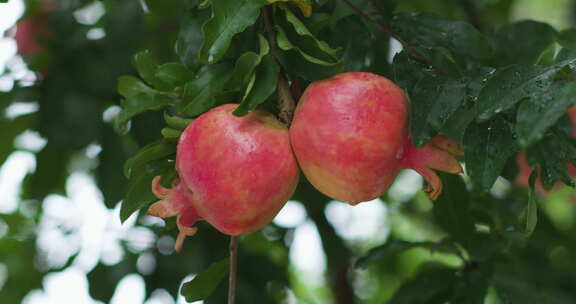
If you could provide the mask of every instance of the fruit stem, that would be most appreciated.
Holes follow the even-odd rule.
[[[229,279],[228,300],[228,304],[235,304],[236,291],[237,269],[237,263],[238,245],[236,236],[231,236],[230,239],[229,250],[230,254],[229,269]]]
[[[295,102],[291,92],[290,87],[284,73],[281,71],[278,76],[278,89],[279,105],[280,109],[279,113],[279,117],[283,122],[289,126],[293,118],[294,111],[295,107]]]
[[[262,8],[261,12],[264,28],[270,47],[270,51],[280,66],[280,71],[278,76],[277,91],[278,89],[279,117],[282,122],[289,126],[292,120],[295,107],[295,101],[290,88],[288,75],[284,70],[277,57],[276,40],[276,35],[274,31],[270,12],[271,8],[269,5]]]

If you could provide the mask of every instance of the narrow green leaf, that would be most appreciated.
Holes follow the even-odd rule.
[[[236,61],[235,66],[233,73],[233,80],[237,81],[243,85],[247,85],[251,78],[253,74],[255,68],[260,64],[261,58],[257,53],[253,52],[246,52],[241,55]]]
[[[121,205],[120,214],[121,222],[123,222],[130,217],[133,213],[151,203],[157,199],[151,191],[151,185],[152,179],[156,176],[163,176],[163,177],[175,172],[173,163],[169,162],[165,159],[153,161],[142,166],[134,167],[132,168],[131,177],[128,186],[128,190]]]
[[[552,77],[560,70],[566,66],[573,66],[576,61],[576,59],[569,59],[547,67],[537,66],[513,65],[498,70],[488,81],[482,90],[478,99],[478,118],[482,120],[486,120],[501,112],[510,108],[524,98],[530,98],[538,94],[548,91],[553,82]]]
[[[464,149],[466,168],[467,173],[475,184],[479,186],[484,191],[489,191],[504,167],[508,158],[518,151],[511,127],[509,123],[498,117],[488,122],[481,124],[470,124],[466,131],[464,138]]]
[[[275,92],[277,85],[279,69],[280,69],[272,55],[265,56],[261,65],[259,65],[256,71],[254,84],[240,105],[234,110],[234,115],[241,116],[245,115],[262,103]]]
[[[371,249],[357,260],[355,267],[364,268],[373,263],[388,257],[393,256],[414,248],[421,248],[428,249],[432,252],[458,253],[458,249],[450,242],[446,242],[442,241],[437,243],[435,242],[409,242],[398,240],[393,240]]]
[[[166,111],[164,114],[164,119],[167,125],[171,128],[182,131],[194,120],[192,119],[169,115]]]
[[[221,63],[219,64],[204,66],[198,73],[197,77],[193,80],[187,83],[184,88],[183,98],[182,102],[179,106],[183,114],[194,116],[200,115],[215,106],[217,102],[215,96],[222,91],[232,76],[232,66],[228,63]]]
[[[521,220],[524,224],[524,232],[527,237],[531,236],[534,231],[537,224],[538,219],[538,215],[537,208],[538,210],[537,201],[537,196],[535,192],[535,187],[536,179],[538,175],[537,170],[533,170],[530,176],[529,181],[530,189],[529,194],[529,198],[526,204],[526,207],[522,215],[522,219]]]
[[[565,85],[557,83],[551,84],[548,91],[538,92],[529,99],[521,103],[517,111],[516,128],[519,144],[524,148],[541,139],[546,131],[552,126],[566,113],[568,109],[576,104],[576,83],[571,82]]]
[[[128,131],[127,126],[128,121],[137,115],[149,110],[157,110],[167,106],[171,104],[173,100],[169,98],[166,98],[158,94],[153,96],[144,93],[140,93],[129,98],[125,100],[122,105],[122,110],[118,114],[115,119],[115,128],[120,132],[124,133]]]
[[[293,27],[296,32],[297,33],[302,36],[306,36],[312,39],[318,48],[325,53],[331,56],[335,59],[337,58],[337,54],[340,49],[338,48],[331,48],[327,43],[316,38],[298,17],[294,15],[292,11],[288,7],[284,5],[279,5],[285,13],[286,19]]]
[[[312,56],[306,53],[302,50],[290,42],[285,32],[282,28],[277,26],[276,28],[277,30],[277,43],[280,48],[285,51],[289,51],[291,50],[296,51],[302,55],[306,60],[315,64],[326,66],[333,66],[338,64],[340,62],[336,61],[329,62]]]
[[[125,75],[126,76],[121,76],[118,80],[117,90],[119,94],[126,98],[131,98],[140,94],[153,95],[157,92],[145,84],[139,79],[133,76]]]
[[[180,137],[182,133],[182,131],[181,131],[167,127],[166,127],[161,130],[162,137],[163,136],[166,140],[173,141],[177,141]]]
[[[162,159],[170,155],[175,154],[176,150],[176,146],[161,140],[152,143],[144,147],[134,156],[126,161],[124,167],[124,175],[128,178],[134,175],[130,173],[132,168],[139,168],[152,161]]]
[[[235,67],[233,73],[233,79],[239,82],[242,86],[246,86],[249,82],[253,75],[254,71],[261,61],[263,57],[269,53],[270,49],[269,45],[267,41],[262,35],[258,34],[259,42],[259,53],[251,52],[246,52],[241,55],[236,61]]]
[[[180,63],[173,62],[160,65],[156,71],[155,76],[158,79],[173,87],[181,85],[193,79],[193,73],[184,65]]]
[[[229,260],[226,258],[210,265],[207,270],[195,276],[192,280],[185,283],[182,287],[180,294],[185,297],[187,302],[192,302],[204,299],[211,295],[216,288],[228,273]]]
[[[156,71],[158,67],[157,63],[152,55],[149,50],[145,50],[138,53],[134,56],[134,60],[135,66],[140,77],[150,84],[154,83]]]
[[[230,45],[232,38],[237,34],[243,31],[249,26],[254,24],[259,15],[261,7],[267,4],[267,0],[237,0],[233,1],[223,0],[212,0],[212,17],[204,24],[203,29],[204,39],[198,55],[201,63],[214,63],[219,61],[226,52]]]

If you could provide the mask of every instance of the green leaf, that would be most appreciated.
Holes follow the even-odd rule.
[[[576,28],[571,28],[560,32],[558,36],[558,43],[564,48],[569,50],[576,51]]]
[[[125,76],[121,76],[118,80],[117,90],[119,94],[126,98],[131,98],[135,96],[140,94],[144,94],[152,96],[157,92],[145,84],[137,78],[133,76]]]
[[[301,36],[305,36],[311,38],[314,42],[318,49],[334,58],[336,61],[337,57],[337,52],[341,49],[337,48],[331,48],[327,43],[316,38],[298,17],[295,16],[289,8],[284,5],[280,5],[280,9],[281,7],[285,13],[286,19],[293,27],[297,34]]]
[[[171,128],[182,131],[194,120],[190,119],[176,116],[172,116],[165,112],[164,115],[164,119],[167,125]]]
[[[571,134],[563,134],[553,128],[552,132],[538,142],[528,148],[527,153],[527,160],[528,164],[534,167],[540,167],[541,171],[541,178],[542,184],[545,189],[550,190],[557,181],[561,181],[570,186],[574,186],[575,184],[568,171],[568,164],[576,159],[576,144]]]
[[[538,215],[537,208],[538,210],[537,201],[537,196],[535,192],[535,184],[537,176],[537,171],[533,170],[529,179],[530,190],[529,193],[529,198],[527,202],[526,207],[521,217],[521,220],[524,224],[524,232],[527,237],[531,236],[534,231],[537,224],[538,219]]]
[[[493,51],[488,39],[468,23],[446,19],[437,15],[426,13],[398,13],[392,19],[392,28],[398,35],[409,42],[416,47],[431,48],[443,48],[451,51],[458,55],[475,59],[480,60],[486,59],[492,56]]]
[[[413,278],[398,289],[388,303],[391,304],[418,304],[441,303],[447,302],[450,298],[452,290],[459,279],[456,274],[455,270],[447,268],[435,268],[431,269],[426,269],[420,272]]]
[[[204,66],[198,73],[197,77],[193,80],[187,83],[184,88],[183,98],[182,102],[179,106],[183,114],[194,116],[200,115],[212,108],[217,104],[216,95],[222,91],[232,76],[232,66],[228,63],[221,63],[219,64]]]
[[[461,177],[457,175],[440,173],[442,179],[443,187],[442,193],[434,203],[434,207],[433,211],[436,223],[449,233],[449,235],[466,246],[471,235],[475,232],[474,221],[471,215],[470,208],[470,203],[467,189],[465,184]]]
[[[131,216],[136,211],[153,202],[157,199],[151,191],[152,179],[157,176],[167,176],[175,173],[174,164],[164,159],[150,162],[142,166],[132,167],[130,175],[131,177],[128,186],[128,190],[121,205],[120,212],[120,217],[122,223]],[[163,178],[164,183],[167,179]]]
[[[286,51],[290,51],[290,50],[298,52],[303,57],[308,61],[315,64],[326,66],[333,66],[338,64],[338,61],[328,61],[317,58],[312,56],[305,52],[301,49],[293,44],[288,38],[285,31],[281,27],[277,26],[276,28],[277,32],[277,43],[280,49]]]
[[[182,131],[181,131],[167,127],[161,130],[161,133],[164,139],[165,138],[167,140],[172,142],[176,142],[180,137],[182,133]]]
[[[229,260],[226,258],[214,263],[213,263],[203,272],[196,275],[192,280],[185,283],[182,287],[180,294],[185,297],[187,302],[192,302],[204,299],[211,295],[216,288],[228,273]]]
[[[138,73],[142,79],[144,79],[148,84],[154,84],[156,71],[158,67],[156,61],[152,55],[149,50],[145,50],[138,53],[134,56],[134,63]]]
[[[262,35],[258,34],[260,48],[259,54],[252,52],[247,52],[243,54],[237,59],[234,70],[233,75],[233,79],[245,86],[249,83],[253,75],[255,69],[260,63],[263,57],[269,53],[270,49],[269,45],[267,41]]]
[[[170,155],[175,154],[176,150],[176,146],[161,140],[150,144],[142,148],[138,153],[138,154],[127,160],[124,166],[124,175],[128,178],[132,176],[131,171],[132,168],[139,168],[152,161],[162,159]]]
[[[256,71],[254,84],[240,105],[234,110],[234,115],[241,116],[245,115],[254,109],[263,102],[276,91],[278,75],[280,69],[273,56],[269,55],[264,57],[262,64],[258,67]]]
[[[158,94],[153,96],[146,94],[141,93],[124,100],[122,106],[122,110],[118,114],[115,119],[115,126],[118,131],[124,133],[128,131],[127,124],[130,119],[137,115],[149,110],[157,110],[170,105],[173,101],[172,99]]]
[[[452,79],[430,78],[422,78],[409,93],[410,99],[410,128],[415,146],[421,147],[433,137],[437,131],[441,130],[450,117],[468,97],[468,83],[469,79]]]
[[[271,3],[280,2],[289,2],[297,6],[305,17],[307,17],[311,16],[312,12],[312,7],[311,0],[269,0],[267,1]]]
[[[210,10],[187,9],[182,19],[178,36],[175,46],[175,50],[181,62],[193,69],[196,70],[198,64],[197,60],[199,51],[203,41],[202,25],[210,18]],[[209,0],[205,1],[209,3]]]
[[[537,62],[540,57],[549,46],[555,42],[557,34],[556,30],[548,24],[527,20],[529,21],[522,21],[512,24],[503,26],[497,33],[496,38],[496,54],[494,58],[498,65],[503,66],[515,63],[524,64],[533,64]]]
[[[174,87],[181,85],[192,79],[193,79],[193,73],[184,65],[180,63],[173,62],[160,65],[157,69],[155,75],[156,78]]]
[[[483,191],[489,191],[497,178],[501,173],[506,163],[507,159],[517,151],[513,134],[510,124],[501,118],[496,118],[488,122],[481,124],[472,124],[467,128],[464,140],[464,149],[466,168],[467,173],[470,177],[474,184],[478,185]]]
[[[98,165],[94,170],[94,176],[98,187],[101,191],[105,204],[107,208],[115,208],[118,202],[122,200],[127,190],[126,177],[122,174],[122,170],[128,158],[128,143],[131,139],[124,136],[119,136],[109,124],[103,128],[100,142],[102,149],[98,156]]]
[[[500,69],[489,79],[479,95],[478,102],[478,118],[482,120],[486,120],[501,112],[510,108],[522,99],[532,97],[550,90],[553,81],[552,77],[559,71],[566,66],[572,66],[576,61],[576,59],[569,59],[547,67],[537,66],[513,65]]]
[[[206,22],[203,27],[204,40],[198,54],[200,63],[214,63],[219,61],[224,55],[229,47],[233,37],[237,34],[243,31],[249,26],[254,24],[259,15],[261,7],[267,4],[267,0],[238,0],[234,1],[222,0],[212,0],[212,7],[213,11],[211,19]]]
[[[571,82],[565,85],[556,83],[552,83],[548,91],[538,92],[533,97],[521,103],[517,112],[517,120],[516,129],[518,136],[518,142],[524,148],[541,139],[546,131],[558,121],[566,113],[568,109],[576,104],[576,83]]]
[[[373,263],[388,257],[393,256],[414,248],[421,248],[428,249],[432,252],[458,253],[458,250],[452,243],[443,241],[439,242],[409,242],[398,240],[392,240],[382,245],[372,248],[365,254],[359,257],[354,267],[364,268]]]

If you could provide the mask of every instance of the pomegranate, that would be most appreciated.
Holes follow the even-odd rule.
[[[18,55],[23,56],[30,56],[39,54],[44,50],[41,44],[41,40],[51,35],[50,24],[49,26],[48,18],[49,14],[57,8],[56,2],[50,0],[42,2],[37,12],[36,13],[18,21],[15,28],[11,30],[11,34],[16,42]]]
[[[170,190],[159,185],[160,177],[154,179],[152,185],[153,192],[160,200],[149,207],[148,214],[163,218],[177,216],[179,232],[175,247],[178,252],[181,248],[185,237],[196,233],[196,228],[191,226],[198,220],[205,220],[221,232],[230,235],[246,234],[259,230],[270,222],[293,193],[298,183],[299,171],[297,163],[290,146],[288,129],[272,115],[262,110],[256,110],[243,117],[237,117],[232,114],[237,105],[227,104],[215,108],[197,118],[185,130],[178,143],[176,159],[176,167],[179,177]]]
[[[370,73],[352,72],[340,74],[332,78],[316,82],[307,87],[298,104],[290,131],[292,146],[301,168],[307,178],[319,191],[337,200],[353,204],[374,199],[386,192],[401,169],[410,168],[422,175],[428,184],[426,188],[432,200],[436,199],[442,190],[442,182],[432,169],[453,173],[462,173],[461,166],[454,156],[462,156],[458,143],[444,136],[438,136],[421,149],[413,146],[407,128],[408,105],[402,90],[391,81],[384,77]]]
[[[529,182],[529,178],[533,168],[529,166],[526,160],[526,153],[523,151],[518,154],[517,159],[517,163],[519,171],[517,175],[515,180],[516,184],[526,187],[528,187]],[[568,109],[568,114],[571,120],[573,129],[572,134],[573,137],[576,137],[576,106]],[[541,181],[540,174],[539,172],[535,184],[536,190],[540,195],[544,196],[548,195],[549,192],[542,186]],[[571,177],[576,177],[576,168],[572,164],[568,164],[568,171]],[[555,189],[561,186],[563,183],[559,181],[554,184],[552,189]]]

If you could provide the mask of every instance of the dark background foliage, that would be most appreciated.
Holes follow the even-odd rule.
[[[153,175],[174,178],[174,147],[181,130],[194,117],[221,103],[240,102],[239,116],[259,106],[278,114],[278,83],[283,76],[302,87],[343,71],[369,71],[389,77],[406,90],[411,102],[411,132],[415,144],[421,145],[440,132],[464,143],[466,176],[441,175],[445,192],[434,204],[428,200],[411,174],[402,174],[390,193],[373,202],[383,221],[378,229],[337,222],[331,209],[353,214],[362,207],[339,207],[302,180],[291,204],[305,210],[305,220],[291,226],[275,222],[262,231],[240,238],[238,303],[576,303],[574,196],[571,188],[561,186],[545,197],[516,184],[517,154],[525,150],[529,164],[540,169],[542,186],[549,188],[559,181],[573,183],[566,165],[576,158],[572,127],[566,111],[575,104],[576,33],[574,29],[576,5],[573,1],[521,0],[311,0],[312,14],[306,18],[305,1],[244,1],[61,0],[47,13],[43,8],[47,1],[27,1],[22,19],[42,18],[49,31],[41,40],[42,51],[11,60],[0,79],[10,87],[0,91],[0,161],[5,193],[17,191],[17,202],[0,201],[0,237],[0,302],[17,303],[47,289],[55,275],[77,271],[87,280],[89,297],[108,304],[123,278],[142,278],[147,300],[173,304],[187,275],[201,274],[181,291],[189,299],[204,299],[204,303],[225,303],[225,275],[228,238],[202,222],[199,234],[189,239],[180,255],[171,251],[176,231],[174,223],[155,221],[141,213],[154,199],[149,187]],[[318,234],[326,265],[323,280],[297,267],[294,245],[305,224]],[[97,237],[82,228],[92,218],[100,220],[104,233]],[[29,159],[35,166],[13,168],[14,159]],[[342,231],[348,229],[365,233],[359,238]],[[62,301],[72,295],[72,290],[59,293]],[[161,302],[160,290],[168,291],[168,300]],[[20,183],[14,171],[26,174]],[[92,191],[97,203],[83,194]],[[266,11],[271,23],[266,23],[261,12]],[[392,34],[405,48],[389,39]],[[102,256],[86,258],[91,251]]]

